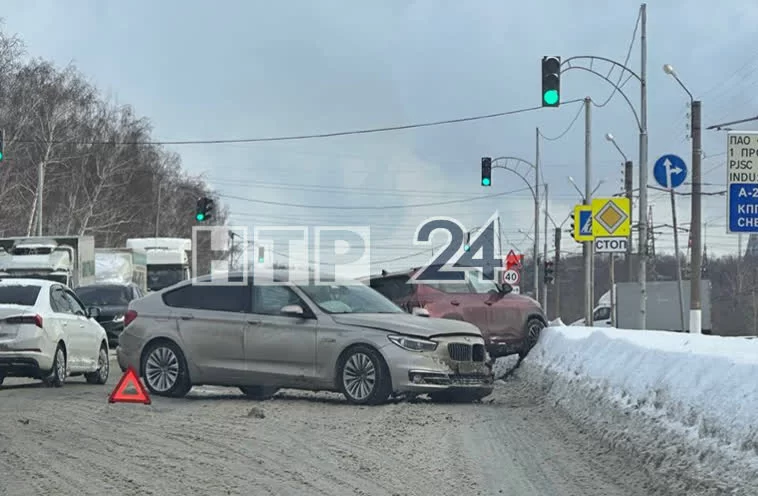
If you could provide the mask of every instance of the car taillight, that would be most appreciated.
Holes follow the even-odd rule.
[[[138,315],[137,311],[132,310],[128,310],[125,315],[124,318],[124,327],[128,326]]]
[[[9,324],[31,324],[41,328],[43,327],[43,321],[42,316],[38,315],[25,315],[23,316],[16,316],[5,319],[5,322]]]

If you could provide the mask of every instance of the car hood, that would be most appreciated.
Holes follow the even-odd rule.
[[[339,324],[382,330],[401,334],[428,338],[443,335],[459,335],[464,334],[473,336],[482,337],[481,331],[476,326],[462,321],[433,318],[411,315],[405,313],[389,314],[383,313],[381,314],[331,314],[332,319]]]

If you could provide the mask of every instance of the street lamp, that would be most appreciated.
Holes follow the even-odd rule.
[[[692,94],[679,78],[671,64],[665,64],[662,71],[673,77],[689,96],[691,105],[692,163],[692,189],[691,212],[691,226],[692,248],[690,286],[691,286],[690,305],[689,333],[702,334],[702,307],[700,289],[702,261],[702,249],[701,166],[702,153],[701,136],[701,102],[694,99]]]

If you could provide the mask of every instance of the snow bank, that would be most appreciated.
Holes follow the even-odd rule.
[[[561,406],[576,420],[594,429],[616,449],[630,451],[648,461],[652,471],[666,472],[681,484],[681,491],[695,490],[704,483],[710,486],[716,481],[726,490],[736,490],[731,494],[758,494],[758,340],[649,331],[632,331],[606,328],[558,327],[545,328],[537,345],[523,363],[519,375],[540,385],[550,399]]]

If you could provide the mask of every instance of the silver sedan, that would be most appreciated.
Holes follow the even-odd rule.
[[[342,392],[349,402],[356,404],[381,404],[391,396],[410,396],[428,393],[435,399],[449,401],[470,401],[487,397],[493,390],[493,373],[480,330],[470,323],[410,315],[371,288],[355,281],[330,284],[255,283],[252,275],[236,274],[223,284],[206,279],[185,281],[130,303],[117,352],[120,368],[135,367],[153,394],[182,397],[195,385],[235,386],[250,397],[261,399],[272,396],[279,388]]]

